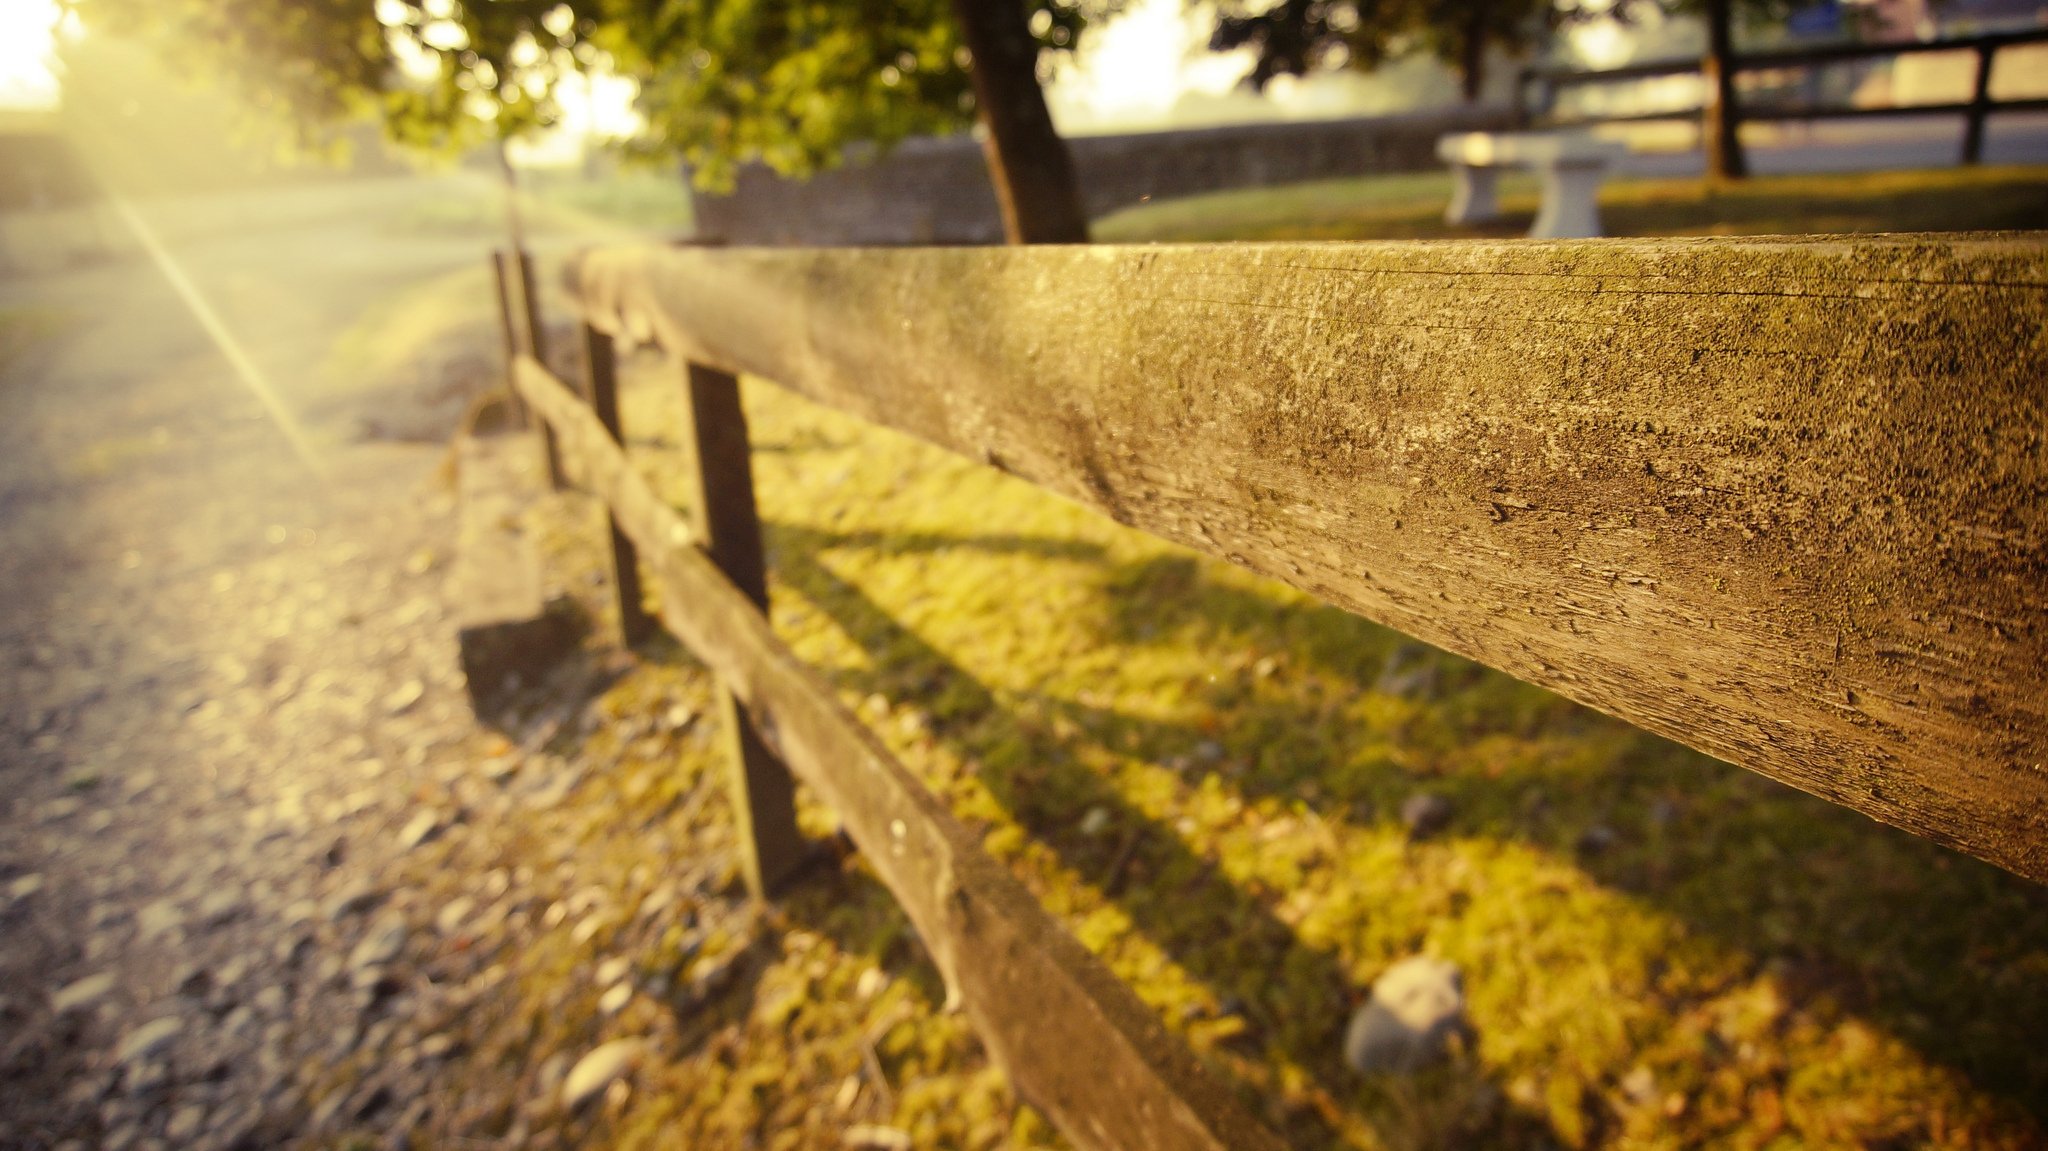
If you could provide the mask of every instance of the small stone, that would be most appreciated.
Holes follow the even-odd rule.
[[[400,850],[410,851],[431,839],[441,830],[440,816],[431,811],[421,811],[413,817],[401,831],[398,838]]]
[[[568,1073],[562,1087],[562,1103],[565,1108],[574,1110],[594,1098],[633,1069],[643,1055],[645,1046],[640,1039],[622,1039],[606,1043],[583,1056]]]
[[[204,1128],[206,1117],[206,1109],[198,1105],[189,1105],[179,1109],[167,1123],[164,1132],[166,1138],[175,1146],[187,1146]]]
[[[246,906],[240,892],[229,888],[224,888],[212,892],[202,899],[197,910],[197,917],[205,926],[216,926],[233,920],[242,914]]]
[[[842,1139],[842,1146],[849,1151],[909,1151],[913,1144],[908,1133],[898,1128],[869,1124],[860,1124],[847,1128]]]
[[[144,1024],[128,1032],[119,1042],[115,1056],[116,1062],[124,1066],[132,1065],[151,1058],[164,1051],[182,1031],[183,1024],[177,1017],[164,1017]]]
[[[444,1033],[436,1033],[423,1038],[416,1047],[420,1060],[438,1060],[446,1057],[454,1051],[457,1044],[454,1038]]]
[[[45,877],[37,872],[17,877],[9,885],[8,891],[11,900],[15,901],[24,900],[40,892],[45,885]]]
[[[83,806],[83,800],[75,796],[66,796],[45,802],[40,809],[41,819],[47,823],[60,822],[76,814]]]
[[[357,880],[338,891],[328,902],[326,916],[331,922],[353,914],[367,910],[382,902],[386,895],[367,880]]]
[[[599,1011],[606,1016],[614,1015],[623,1010],[631,1001],[634,989],[630,983],[622,982],[613,986],[601,996],[598,1005]]]
[[[1347,1029],[1344,1047],[1345,1060],[1353,1069],[1367,1073],[1411,1073],[1442,1057],[1452,1035],[1466,1035],[1461,973],[1453,963],[1417,956],[1396,963],[1374,982],[1368,1001],[1356,1011]]]
[[[475,900],[467,896],[459,896],[444,906],[436,916],[435,923],[437,931],[444,936],[455,934],[470,917],[475,907]]]
[[[353,971],[359,972],[391,962],[403,948],[408,932],[403,918],[393,914],[380,919],[350,953],[347,966]]]
[[[54,1014],[61,1016],[97,1006],[115,986],[115,975],[109,972],[93,975],[73,982],[58,990],[51,998],[51,1007]]]
[[[198,997],[203,995],[213,986],[213,979],[210,972],[205,966],[195,963],[186,965],[173,977],[173,989],[176,994]]]
[[[1580,853],[1591,856],[1603,854],[1618,843],[1618,836],[1614,829],[1603,824],[1595,824],[1584,829],[1577,838],[1575,846]]]
[[[1621,1078],[1619,1085],[1622,1091],[1638,1107],[1658,1100],[1657,1083],[1654,1072],[1646,1066],[1638,1065]]]
[[[1417,792],[1404,801],[1401,808],[1401,818],[1411,837],[1415,839],[1427,838],[1448,826],[1454,812],[1453,806],[1447,798],[1431,792]]]
[[[156,901],[144,907],[137,913],[136,920],[141,938],[150,939],[175,932],[183,926],[183,916],[176,904],[169,899]]]
[[[1099,836],[1109,830],[1112,824],[1112,815],[1106,807],[1096,806],[1088,809],[1080,820],[1079,829],[1082,834],[1092,837]]]
[[[387,713],[394,716],[403,714],[410,710],[420,702],[425,692],[425,684],[416,678],[405,683],[385,697],[383,704]]]
[[[625,957],[615,957],[599,965],[596,974],[597,986],[608,987],[625,978],[631,971],[632,961]]]
[[[856,995],[863,1001],[872,999],[886,988],[890,981],[888,975],[878,968],[868,968],[861,973],[856,984]]]

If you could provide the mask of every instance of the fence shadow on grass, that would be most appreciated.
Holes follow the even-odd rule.
[[[1859,1015],[1972,1081],[2048,1122],[2048,1054],[2033,1037],[2048,1033],[2048,985],[2018,973],[2048,954],[2048,889],[1749,772],[1655,737],[1455,656],[1435,651],[1414,661],[1434,676],[1403,675],[1407,687],[1422,684],[1437,718],[1418,720],[1408,737],[1425,748],[1429,788],[1452,801],[1455,832],[1525,841],[1576,863],[1595,879],[1738,949],[1785,984],[1793,1000],[1821,1013]],[[1363,690],[1372,685],[1393,632],[1324,604],[1286,603],[1207,577],[1193,558],[1165,555],[1109,571],[1103,585],[1108,639],[1133,645],[1173,628],[1192,632],[1203,647],[1289,654]],[[1336,807],[1385,813],[1413,778],[1323,772],[1301,752],[1318,744],[1314,731],[1346,720],[1269,694],[1246,701],[1244,684],[1220,681],[1206,689],[1211,707],[1234,709],[1246,740],[1264,752],[1236,783],[1247,792],[1291,796],[1315,780]],[[1519,766],[1500,772],[1470,752],[1483,737],[1504,733],[1527,738],[1613,738],[1619,752],[1602,770],[1584,775]]]
[[[1236,1079],[1247,1105],[1295,1146],[1339,1145],[1363,1123],[1395,1146],[1548,1147],[1556,1144],[1554,1133],[1536,1116],[1511,1104],[1471,1057],[1412,1083],[1366,1087],[1341,1064],[1338,1047],[1353,990],[1336,955],[1308,946],[1272,912],[1270,898],[1248,892],[1219,873],[1215,862],[1192,852],[1180,836],[1137,808],[1054,732],[1040,728],[1025,732],[1021,746],[995,722],[1005,707],[990,688],[921,638],[820,560],[827,548],[873,547],[899,554],[961,547],[1089,559],[1093,546],[1024,537],[984,537],[843,535],[775,522],[766,527],[777,558],[776,573],[867,650],[888,654],[872,668],[832,670],[826,677],[858,692],[947,698],[946,714],[935,719],[933,735],[981,766],[979,778],[1015,820],[1058,854],[1063,864],[1117,902],[1139,929],[1200,978],[1223,991],[1220,1013],[1240,1015],[1250,1026],[1242,1039],[1214,1051],[1215,1061]],[[1286,1102],[1257,1053],[1263,1048],[1308,1071],[1314,1083]],[[1118,717],[1043,695],[1035,699],[1051,714],[1075,717],[1087,728]],[[1089,809],[1101,809],[1122,837],[1079,834],[1075,821]],[[1288,1015],[1277,1010],[1269,991],[1278,980],[1313,1009]],[[1197,741],[1199,734],[1149,724],[1152,743]],[[1368,1115],[1356,1105],[1362,1094],[1375,1091],[1397,1104]],[[1118,893],[1124,875],[1147,874],[1150,899],[1134,891]],[[1211,941],[1199,953],[1175,946],[1195,937]]]

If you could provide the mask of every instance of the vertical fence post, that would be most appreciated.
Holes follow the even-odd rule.
[[[504,251],[493,248],[490,261],[498,307],[505,367],[505,385],[508,391],[512,390],[513,362],[518,353],[519,342],[515,329]]]
[[[686,363],[685,382],[698,526],[706,552],[729,579],[765,613],[768,606],[764,555],[752,480],[747,428],[735,376],[698,363]],[[792,780],[787,768],[765,746],[750,717],[727,688],[716,689],[727,746],[734,809],[740,826],[742,864],[750,891],[760,898],[774,889],[804,861],[804,844],[795,822]]]
[[[1990,108],[1989,88],[1997,45],[1990,43],[1979,43],[1976,52],[1976,68],[1962,147],[1961,163],[1965,165],[1978,165],[1981,160],[1986,121]]]
[[[645,608],[636,547],[620,528],[615,513],[606,509],[611,543],[612,572],[623,645],[631,648],[652,634],[653,620]],[[582,327],[586,391],[595,414],[612,438],[623,448],[624,440],[618,403],[615,349],[611,336],[586,323]]]
[[[536,289],[533,262],[529,253],[522,247],[513,250],[507,257],[513,268],[501,271],[501,276],[516,288],[521,303],[517,313],[523,321],[523,329],[514,350],[546,366],[546,339],[538,293]],[[555,430],[543,420],[538,421],[550,484],[558,492],[566,486]]]

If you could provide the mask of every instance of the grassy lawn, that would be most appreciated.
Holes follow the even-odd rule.
[[[1246,573],[1135,532],[997,472],[749,381],[746,390],[778,631],[1069,927],[1296,1148],[2029,1148],[2048,1144],[2048,890],[1617,722]],[[606,1021],[576,984],[597,955],[561,925],[528,946],[500,1039],[478,1039],[478,1056],[514,1066],[539,1029],[589,1042],[650,1029],[663,1054],[620,1103],[549,1136],[584,1146],[829,1147],[850,1122],[893,1124],[923,1147],[1064,1146],[1036,1113],[1015,1099],[944,998],[907,922],[857,859],[796,889],[766,920],[739,988],[679,1025],[654,1014]],[[716,762],[701,740],[677,747],[637,737],[678,697],[703,710],[709,681],[688,658],[664,646],[595,704],[606,721],[555,748],[619,782],[551,815],[587,828],[581,881],[624,889],[648,866],[698,869],[689,837],[730,849]],[[1678,232],[2015,226],[2047,220],[2043,169],[1760,180],[1709,195],[1695,182],[1617,182],[1606,206],[1616,230]],[[1103,223],[1103,240],[1441,235],[1442,178],[1405,175],[1151,204]],[[1458,963],[1477,1039],[1442,1067],[1411,1078],[1357,1076],[1340,1059],[1347,1013],[1388,964],[1421,952]],[[673,365],[631,362],[624,399],[631,448],[662,491],[684,498]],[[575,496],[549,505],[552,576],[601,613],[601,519]],[[1399,820],[1402,802],[1424,791],[1451,801],[1449,828],[1416,841]],[[1533,211],[1530,188],[1509,183],[1510,210]],[[822,834],[831,815],[806,802],[805,823]]]
[[[1777,234],[2048,228],[2048,167],[2026,166],[1761,177],[1717,188],[1697,179],[1613,179],[1602,186],[1601,213],[1610,234],[1619,236]],[[1094,237],[1101,242],[1408,239],[1468,236],[1512,237],[1525,235],[1540,203],[1535,178],[1512,172],[1501,180],[1502,220],[1482,227],[1453,227],[1441,218],[1452,191],[1449,173],[1435,172],[1312,182],[1279,188],[1232,191],[1136,206],[1098,221]]]

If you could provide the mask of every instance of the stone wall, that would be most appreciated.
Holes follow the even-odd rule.
[[[1436,137],[1451,131],[1506,129],[1514,114],[1506,108],[1483,107],[1386,117],[1254,124],[1114,136],[1078,137],[1070,140],[1089,214],[1094,218],[1150,198],[1168,198],[1224,189],[1276,185],[1316,179],[1433,168]],[[742,169],[732,195],[696,197],[699,238],[732,244],[817,246],[998,243],[1003,236],[979,143],[966,136],[910,139],[879,160],[853,162],[804,182],[785,179],[757,164]]]

